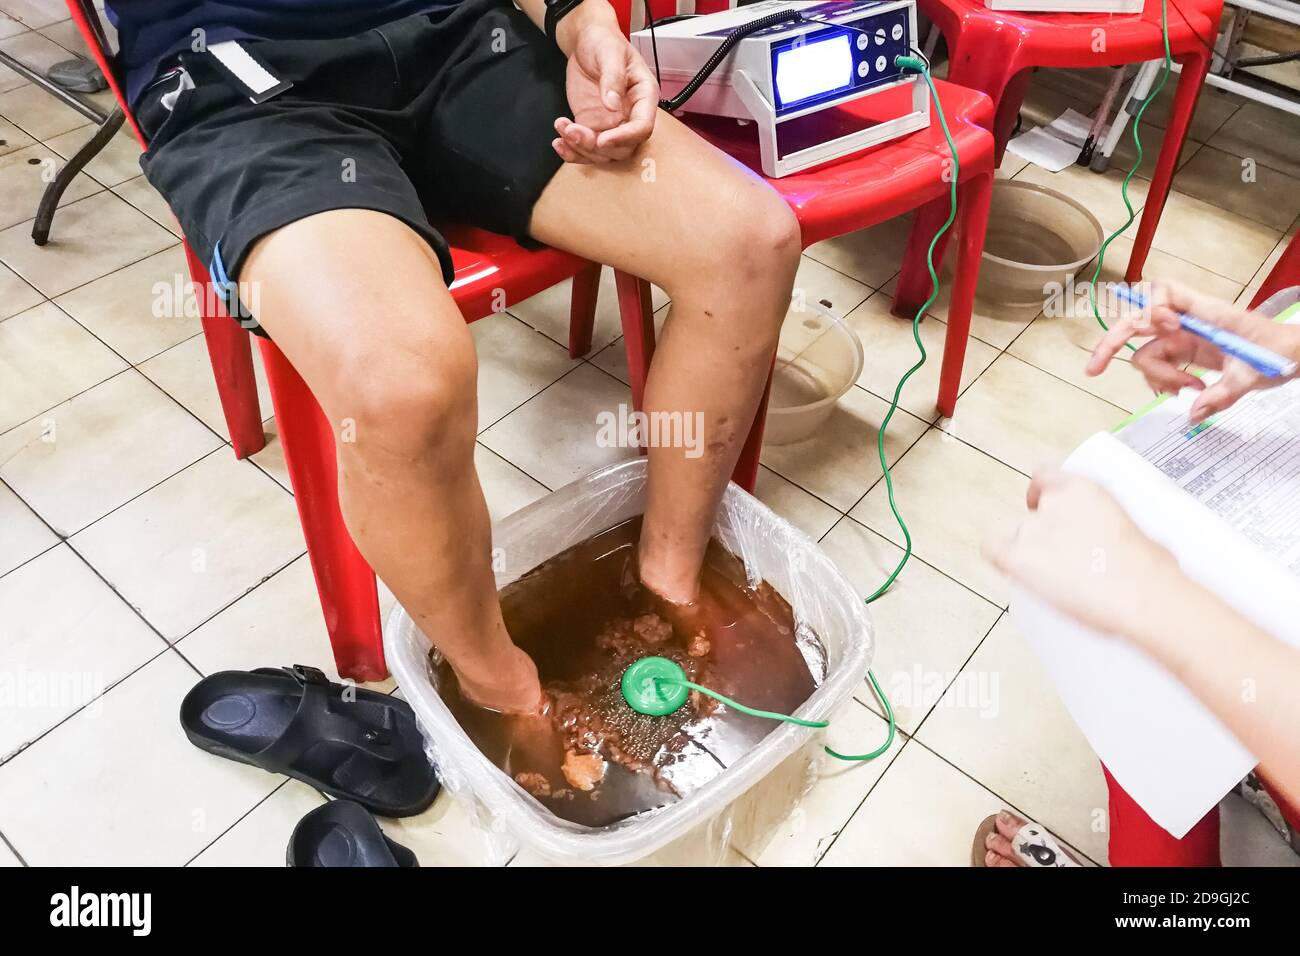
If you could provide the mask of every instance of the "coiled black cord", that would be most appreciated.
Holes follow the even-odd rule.
[[[798,10],[790,9],[770,14],[736,28],[732,33],[727,36],[692,79],[673,97],[661,100],[659,104],[660,108],[670,113],[674,113],[683,106],[725,59],[740,41],[750,35],[768,27],[788,22],[799,22],[805,19]],[[653,38],[653,21],[651,27]]]

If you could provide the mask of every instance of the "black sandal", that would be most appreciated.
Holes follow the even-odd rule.
[[[409,704],[380,693],[330,682],[319,669],[299,665],[291,668],[260,668],[253,671],[225,671],[205,677],[187,694],[181,706],[180,719],[189,741],[207,752],[297,779],[333,796],[355,801],[376,815],[398,817],[419,814],[431,804],[440,789],[436,774],[424,751],[424,742]]]
[[[339,868],[344,867],[419,867],[418,860],[411,850],[387,838],[372,815],[359,804],[348,800],[335,800],[315,809],[303,817],[295,827],[286,850],[287,865],[291,867]]]

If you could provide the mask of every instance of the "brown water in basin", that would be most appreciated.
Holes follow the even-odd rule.
[[[742,563],[715,541],[709,543],[698,602],[687,609],[667,604],[640,586],[634,563],[641,522],[637,517],[562,552],[500,592],[505,621],[513,639],[535,659],[549,703],[544,717],[511,717],[477,707],[461,697],[453,671],[443,663],[438,668],[439,693],[466,732],[487,757],[562,819],[598,827],[677,800],[715,777],[778,726],[774,722],[742,715],[694,692],[681,710],[661,718],[637,714],[626,705],[619,686],[624,669],[640,657],[657,654],[677,661],[692,680],[753,707],[791,714],[812,694],[816,683],[796,639],[792,612],[786,601],[766,584],[748,588]]]

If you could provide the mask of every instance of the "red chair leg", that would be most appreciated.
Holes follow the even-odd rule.
[[[643,410],[645,383],[653,355],[655,344],[655,333],[649,285],[645,280],[617,270],[615,276],[634,409]]]
[[[995,97],[996,109],[993,132],[995,139],[994,166],[999,166],[1003,158],[1007,144],[1016,126],[1023,103],[1031,82],[1033,69],[1025,69],[1020,71],[1005,82],[1000,96]]]
[[[958,39],[949,78],[951,82],[987,93],[996,105],[993,133],[995,138],[994,167],[999,166],[1032,77],[1032,70],[1026,68],[1008,76],[997,57],[967,55]],[[932,291],[927,266],[927,255],[930,242],[949,214],[950,200],[946,195],[925,205],[916,212],[895,294],[893,315],[911,320]],[[938,274],[954,231],[950,229],[935,245],[933,263]]]
[[[289,473],[339,675],[360,682],[384,680],[388,673],[384,659],[375,574],[357,548],[344,523],[339,505],[334,432],[322,409],[301,377],[273,343],[261,338],[260,345],[268,377],[281,445]]]
[[[1187,131],[1209,68],[1209,56],[1193,53],[1184,58],[1171,112],[1157,163],[1147,195],[1126,273],[1126,282],[1137,282],[1141,280],[1145,262],[1155,235],[1184,143]]]
[[[916,210],[905,251],[891,311],[895,316],[911,321],[920,307],[930,297],[932,286],[927,265],[927,256],[930,244],[939,229],[947,219],[950,209],[950,199],[946,197],[930,202]],[[950,229],[936,244],[933,258],[936,275],[940,275],[942,257],[954,229]]]
[[[569,342],[569,353],[572,358],[578,358],[586,355],[591,351],[602,265],[594,263],[572,278],[572,291]]]
[[[200,298],[199,305],[204,336],[220,402],[236,458],[243,459],[262,449],[266,443],[257,391],[249,333],[226,315],[219,304],[206,268],[186,243],[185,248],[195,292]]]
[[[993,183],[993,172],[988,172],[972,178],[961,187],[959,198],[959,217],[960,233],[952,296],[948,314],[947,329],[939,386],[938,406],[942,416],[951,417],[954,413],[960,386],[975,294],[982,257]]]
[[[1300,233],[1296,234],[1282,254],[1279,260],[1264,281],[1250,305],[1252,309],[1256,308],[1278,291],[1295,286],[1300,286]]]
[[[732,481],[749,493],[754,494],[758,474],[767,412],[772,382],[772,376],[770,372],[750,430],[732,475]]]

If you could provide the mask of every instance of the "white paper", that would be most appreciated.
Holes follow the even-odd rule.
[[[1087,117],[1072,109],[1068,109],[1046,126],[1032,129],[1010,140],[1007,148],[1016,155],[1052,172],[1057,172],[1075,163],[1093,122]]]
[[[1012,138],[1008,143],[1008,150],[1023,159],[1052,172],[1058,172],[1076,162],[1080,152],[1080,147],[1061,140],[1047,132],[1045,128],[1035,128]]]
[[[1068,107],[1061,115],[1048,124],[1046,130],[1057,138],[1081,148],[1085,142],[1092,125],[1092,119]]]
[[[1022,633],[1041,658],[1073,718],[1117,781],[1159,825],[1180,838],[1255,766],[1256,759],[1217,718],[1159,664],[1127,642],[1085,629],[1027,593],[1014,589],[1010,608]],[[1220,429],[1232,439],[1232,429],[1261,411],[1249,407],[1262,398],[1300,406],[1300,393],[1293,384],[1273,396],[1251,396],[1243,400],[1243,416],[1223,416],[1210,428],[1188,439],[1187,399],[1168,402],[1126,429],[1121,439],[1105,433],[1092,436],[1065,462],[1066,469],[1091,478],[1109,490],[1143,531],[1172,551],[1186,573],[1261,628],[1300,648],[1300,583],[1293,572],[1227,523],[1232,520],[1254,521],[1260,516],[1247,505],[1217,514],[1196,497],[1215,497],[1215,484],[1195,481],[1204,469],[1183,470],[1186,490],[1124,443],[1133,440],[1140,448],[1169,447],[1172,435],[1192,444]],[[1264,476],[1252,494],[1269,494],[1270,481]],[[1253,469],[1266,477],[1271,466],[1267,461]],[[1288,504],[1291,519],[1297,518],[1295,498]],[[1225,655],[1232,636],[1224,635]]]
[[[1266,553],[1300,575],[1300,393],[1293,384],[1279,388],[1251,393],[1195,430],[1187,428],[1186,414],[1196,393],[1191,390],[1161,405],[1123,430],[1122,441]]]

